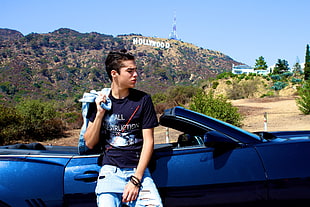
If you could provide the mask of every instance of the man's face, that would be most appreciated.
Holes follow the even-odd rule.
[[[116,80],[121,88],[134,88],[137,81],[138,74],[137,72],[137,68],[136,64],[134,60],[126,60],[122,62],[122,65],[120,69],[119,74],[117,73],[115,73]]]

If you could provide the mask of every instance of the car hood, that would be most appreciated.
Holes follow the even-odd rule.
[[[242,143],[249,144],[261,143],[262,141],[260,137],[256,134],[251,133],[244,130],[240,128],[219,120],[191,110],[186,109],[178,106],[173,108],[165,110],[160,119],[160,125],[164,126],[188,133],[198,133],[203,134],[209,131],[217,131],[224,134],[232,139],[237,140]]]

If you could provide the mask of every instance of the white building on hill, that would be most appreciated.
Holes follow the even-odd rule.
[[[232,73],[235,74],[247,74],[247,75],[251,73],[261,74],[263,75],[267,75],[271,72],[271,68],[270,67],[266,70],[253,70],[255,69],[247,65],[234,65],[233,63],[232,68]]]

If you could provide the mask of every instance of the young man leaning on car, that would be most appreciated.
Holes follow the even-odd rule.
[[[111,87],[111,92],[107,95],[100,93],[95,102],[90,109],[88,115],[90,122],[84,136],[87,147],[91,149],[99,143],[103,143],[105,149],[96,189],[98,207],[107,206],[120,206],[123,204],[130,206],[162,206],[161,199],[149,171],[147,167],[153,153],[154,139],[154,127],[158,126],[158,122],[152,101],[149,95],[141,91],[134,89],[137,81],[138,74],[134,56],[124,50],[109,53],[105,63],[107,72],[112,82]],[[100,106],[103,101],[104,104],[107,100],[111,101],[112,105],[110,110],[105,110]]]

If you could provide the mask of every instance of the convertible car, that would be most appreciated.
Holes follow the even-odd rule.
[[[179,135],[175,142],[155,145],[154,155],[149,167],[160,192],[164,206],[280,206],[309,206],[310,198],[310,131],[262,132],[251,133],[226,123],[181,107],[175,107],[165,111],[160,118],[160,124],[178,131]],[[10,207],[89,206],[96,206],[94,190],[100,166],[97,165],[98,154],[88,155],[79,155],[76,147],[52,146],[44,146],[38,143],[9,145],[0,147],[0,207]]]

